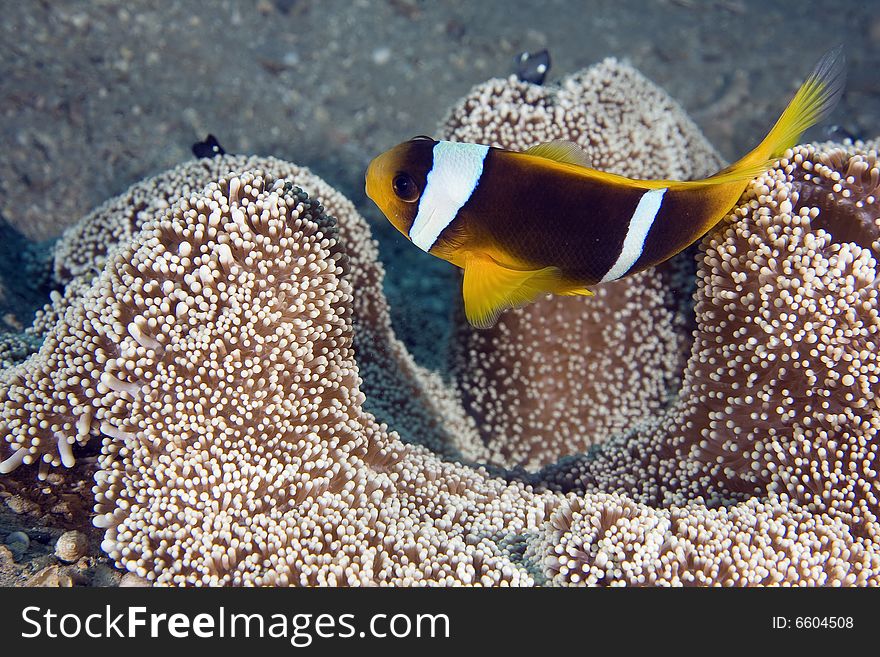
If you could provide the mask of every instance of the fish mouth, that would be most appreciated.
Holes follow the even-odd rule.
[[[365,191],[368,197],[381,208],[384,210],[381,201],[383,196],[381,189],[384,172],[383,160],[388,161],[383,155],[379,155],[371,160],[365,172]]]
[[[375,169],[375,159],[373,159],[368,166],[365,172],[365,192],[369,198],[373,199],[373,195],[371,192],[371,181],[374,177]]]

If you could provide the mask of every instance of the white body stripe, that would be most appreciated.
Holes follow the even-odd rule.
[[[641,197],[631,218],[621,251],[616,261],[605,275],[600,282],[606,282],[618,279],[627,273],[640,257],[643,251],[645,241],[661,206],[663,198],[668,188],[648,190]]]
[[[439,141],[433,148],[433,165],[427,176],[426,185],[421,196],[418,212],[409,232],[410,240],[427,253],[442,232],[452,221],[478,185],[483,169],[483,163],[490,147],[484,145],[443,141]]]

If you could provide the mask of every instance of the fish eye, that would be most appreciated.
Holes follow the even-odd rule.
[[[421,192],[413,178],[409,174],[403,173],[399,173],[392,179],[392,188],[396,196],[405,202],[412,203],[419,199]]]

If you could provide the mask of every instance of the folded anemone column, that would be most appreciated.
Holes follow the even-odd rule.
[[[799,146],[751,183],[734,212],[700,244],[695,339],[677,403],[653,424],[607,442],[590,457],[563,462],[544,473],[546,481],[565,490],[599,490],[624,492],[650,504],[684,504],[692,500],[720,501],[756,496],[802,504],[841,517],[857,536],[877,537],[880,506],[878,377],[880,373],[877,262],[880,208],[877,197],[880,164],[875,143],[851,146],[828,144]]]
[[[138,417],[132,417],[131,404],[158,402],[148,388],[155,373],[145,370],[141,357],[160,362],[167,355],[171,374],[204,366],[194,357],[211,320],[221,320],[216,304],[228,285],[229,268],[238,262],[230,251],[234,245],[230,236],[205,242],[206,238],[223,229],[221,208],[206,216],[204,199],[198,207],[188,206],[188,214],[175,224],[164,214],[141,238],[160,251],[147,262],[117,262],[117,268],[106,268],[99,278],[77,287],[87,291],[76,296],[49,332],[39,353],[22,365],[3,373],[9,384],[0,390],[4,418],[0,422],[14,453],[0,465],[7,472],[21,463],[41,462],[42,467],[74,464],[73,445],[82,445],[99,432],[112,437],[129,437],[137,431]],[[162,398],[170,401],[179,392],[177,405],[192,411],[198,385],[194,382],[190,390],[163,389]],[[245,273],[257,279],[251,285],[267,284],[257,275],[264,266],[257,250],[241,259],[249,263]],[[297,274],[303,266],[316,267],[310,244],[288,250],[287,257],[307,258],[309,262],[295,262]],[[247,191],[239,178],[231,178],[229,196],[236,199]],[[283,307],[278,299],[271,308],[261,310],[267,323]],[[182,341],[177,348],[180,354],[168,350],[166,342],[173,336]],[[323,230],[332,237],[333,221],[315,212],[326,224]],[[177,440],[186,441],[187,429],[175,428]],[[297,213],[311,208],[303,203],[307,197],[303,193]],[[121,247],[130,257],[134,253],[130,241]],[[199,400],[200,413],[209,413],[205,400]],[[343,259],[339,247],[329,262]],[[246,250],[253,245],[248,241],[238,248]],[[129,287],[138,284],[137,295]],[[244,220],[239,209],[235,218]]]
[[[55,461],[58,448],[42,420],[83,427],[103,439],[95,487],[96,523],[106,528],[103,548],[123,567],[162,584],[487,584],[877,584],[880,571],[876,518],[875,433],[848,429],[837,435],[805,431],[771,449],[755,449],[770,479],[765,496],[723,506],[692,484],[722,486],[729,470],[713,465],[710,420],[681,413],[700,406],[694,386],[715,376],[711,367],[746,371],[744,359],[704,360],[695,346],[680,404],[665,420],[684,440],[659,430],[640,432],[628,442],[607,441],[593,461],[568,461],[542,473],[542,483],[587,489],[575,495],[545,492],[490,476],[485,470],[444,461],[422,447],[407,445],[363,409],[350,322],[356,292],[348,284],[335,230],[314,201],[260,172],[228,175],[161,215],[110,256],[103,272],[52,329],[39,355],[2,373],[4,431],[20,449],[38,441],[35,456]],[[740,239],[755,216],[764,227],[801,234],[813,210],[801,211],[791,192],[798,172],[825,161],[810,190],[838,185],[828,159],[805,150],[750,188],[748,203],[733,216],[725,239]],[[764,272],[748,255],[738,267],[715,266],[707,245],[699,283],[701,336],[728,329],[726,314],[709,310],[730,303],[725,275],[746,287]],[[876,154],[835,154],[854,179],[839,189],[868,188],[876,173]],[[870,363],[853,362],[839,377],[863,390],[855,405],[873,419]],[[861,253],[842,269],[828,268],[822,285],[854,279],[850,266],[858,262],[860,282],[874,264]],[[840,305],[844,318],[876,320],[876,297],[869,297],[854,309]],[[786,277],[758,278],[773,309]],[[31,412],[55,411],[32,425],[16,410],[27,406]],[[755,231],[754,251],[762,253],[769,236]],[[847,252],[826,235],[830,252]],[[833,340],[827,321],[817,331]],[[771,432],[757,438],[773,447]],[[771,344],[771,331],[754,344]]]
[[[445,464],[422,448],[407,447],[365,410],[353,345],[352,288],[335,221],[291,181],[277,180],[259,171],[230,174],[177,202],[109,255],[103,272],[72,302],[48,334],[42,352],[17,368],[11,384],[3,389],[3,426],[12,451],[3,469],[43,460],[46,465],[72,465],[75,445],[100,434],[103,444],[95,480],[95,524],[106,530],[102,547],[120,566],[159,583],[184,585],[430,583],[531,584],[528,569],[513,562],[497,536],[537,530],[554,504],[554,495],[539,496],[465,467]]]
[[[367,227],[348,202],[302,169],[272,160],[286,175],[267,171],[268,165],[233,174],[197,162],[161,175],[170,187],[143,187],[141,200],[156,198],[148,213],[133,196],[109,213],[131,222],[109,252],[84,239],[85,258],[104,259],[99,276],[71,270],[70,286],[44,314],[44,345],[24,363],[0,368],[0,460],[20,478],[72,463],[91,439],[101,439],[101,455],[95,482],[96,523],[105,528],[103,547],[119,565],[162,585],[381,584],[401,585],[880,584],[877,452],[877,191],[880,174],[875,144],[800,146],[751,184],[739,207],[699,247],[694,339],[690,356],[669,408],[651,411],[645,423],[634,416],[626,431],[599,441],[589,456],[573,455],[531,476],[534,488],[443,458],[423,447],[402,442],[394,429],[428,435],[427,445],[449,435],[478,455],[489,452],[440,379],[418,369],[389,329],[379,266]],[[366,409],[370,395],[411,401],[381,424]],[[579,94],[622,99],[607,67]],[[494,453],[516,454],[518,434],[492,435]],[[557,113],[541,90],[522,88],[539,111]],[[527,397],[561,394],[536,382]],[[630,290],[649,306],[653,287]],[[562,440],[536,461],[573,447]],[[472,108],[487,126],[493,113]],[[103,230],[98,221],[80,237]],[[179,200],[167,190],[185,185]],[[387,359],[373,355],[389,346]]]
[[[877,584],[880,573],[880,480],[878,476],[880,411],[876,391],[880,371],[877,266],[880,207],[877,202],[880,163],[875,143],[851,145],[822,144],[797,147],[749,185],[737,209],[700,244],[695,340],[677,403],[650,426],[607,441],[591,456],[565,460],[541,473],[540,480],[557,489],[587,491],[558,508],[542,531],[529,542],[528,556],[542,563],[549,582],[557,585],[632,584],[638,585]]]
[[[440,376],[417,365],[404,346],[393,333],[386,300],[382,290],[384,270],[367,223],[347,198],[305,167],[272,157],[225,155],[186,163],[134,184],[122,194],[107,201],[66,230],[54,247],[54,279],[64,292],[54,294],[51,303],[38,313],[33,329],[36,334],[48,334],[69,307],[86,292],[107,261],[108,253],[127,244],[146,222],[167,211],[181,198],[201,191],[205,186],[232,171],[259,170],[272,177],[293,180],[311,196],[320,199],[325,209],[337,222],[339,240],[348,255],[347,277],[355,291],[352,303],[354,342],[363,388],[368,397],[369,408],[382,420],[391,423],[407,440],[427,445],[435,452],[454,455],[467,451],[478,442],[473,421],[465,415],[455,393],[444,385]]]

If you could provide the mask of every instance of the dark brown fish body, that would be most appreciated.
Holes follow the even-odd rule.
[[[372,160],[367,172],[366,191],[396,227],[417,246],[464,269],[463,294],[468,321],[477,326],[490,326],[503,309],[528,303],[541,294],[590,295],[589,287],[644,270],[670,258],[707,233],[735,204],[750,179],[766,169],[771,161],[797,142],[802,132],[828,114],[841,95],[844,81],[842,52],[839,48],[825,55],[763,141],[753,150],[731,166],[702,181],[633,180],[591,168],[586,154],[572,142],[548,142],[519,153],[478,144],[437,141],[423,136],[399,145]]]
[[[453,222],[441,234],[442,240],[479,249],[503,251],[516,262],[538,267],[551,263],[560,270],[564,279],[590,285],[601,282],[621,253],[631,218],[648,188],[631,185],[622,185],[606,176],[591,175],[592,170],[557,165],[543,166],[523,154],[492,148],[484,160],[483,176],[501,176],[510,183],[503,187],[479,185]],[[700,218],[728,209],[730,196],[739,194],[744,185],[738,184],[728,189],[716,189],[708,195],[705,188],[668,188],[645,241],[641,256],[626,273],[635,273],[668,259],[670,250],[678,252],[706,232]],[[548,240],[545,235],[551,225],[556,239]],[[535,221],[543,216],[548,222]]]

